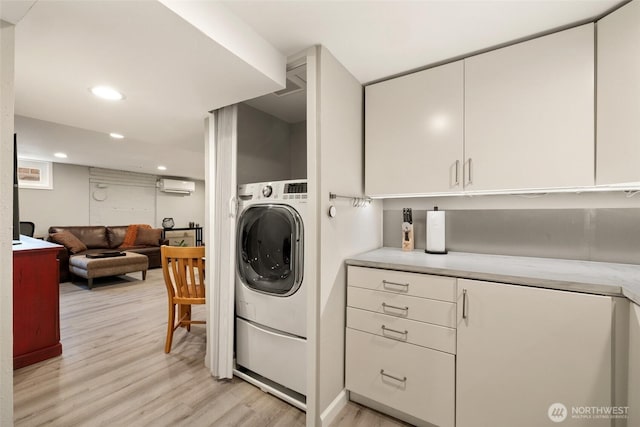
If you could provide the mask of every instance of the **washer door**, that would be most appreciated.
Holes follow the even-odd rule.
[[[292,295],[299,289],[303,279],[303,224],[300,216],[296,210],[287,205],[271,204],[252,206],[246,209],[239,218],[237,246],[238,272],[242,283],[253,290],[264,293],[284,297]]]

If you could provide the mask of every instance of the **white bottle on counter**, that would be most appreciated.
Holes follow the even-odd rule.
[[[433,211],[427,211],[426,230],[426,248],[425,252],[432,254],[446,254],[447,252],[445,245],[445,211],[440,211],[436,205]]]

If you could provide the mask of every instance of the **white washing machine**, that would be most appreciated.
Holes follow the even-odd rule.
[[[239,211],[237,231],[236,252],[236,364],[302,395],[306,395],[306,328],[307,300],[304,279],[305,252],[304,223],[307,207],[307,184],[305,179],[240,185],[238,191]]]

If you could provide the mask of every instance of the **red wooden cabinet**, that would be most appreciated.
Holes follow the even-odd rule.
[[[57,256],[61,246],[40,240],[21,236],[21,244],[13,246],[13,342],[14,370],[62,354],[62,347],[60,341],[59,308],[59,272]]]

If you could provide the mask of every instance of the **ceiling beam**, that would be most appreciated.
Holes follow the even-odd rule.
[[[251,27],[221,4],[215,2],[172,0],[158,0],[165,6],[213,40],[276,83],[284,89],[286,80],[286,57],[262,37]]]

